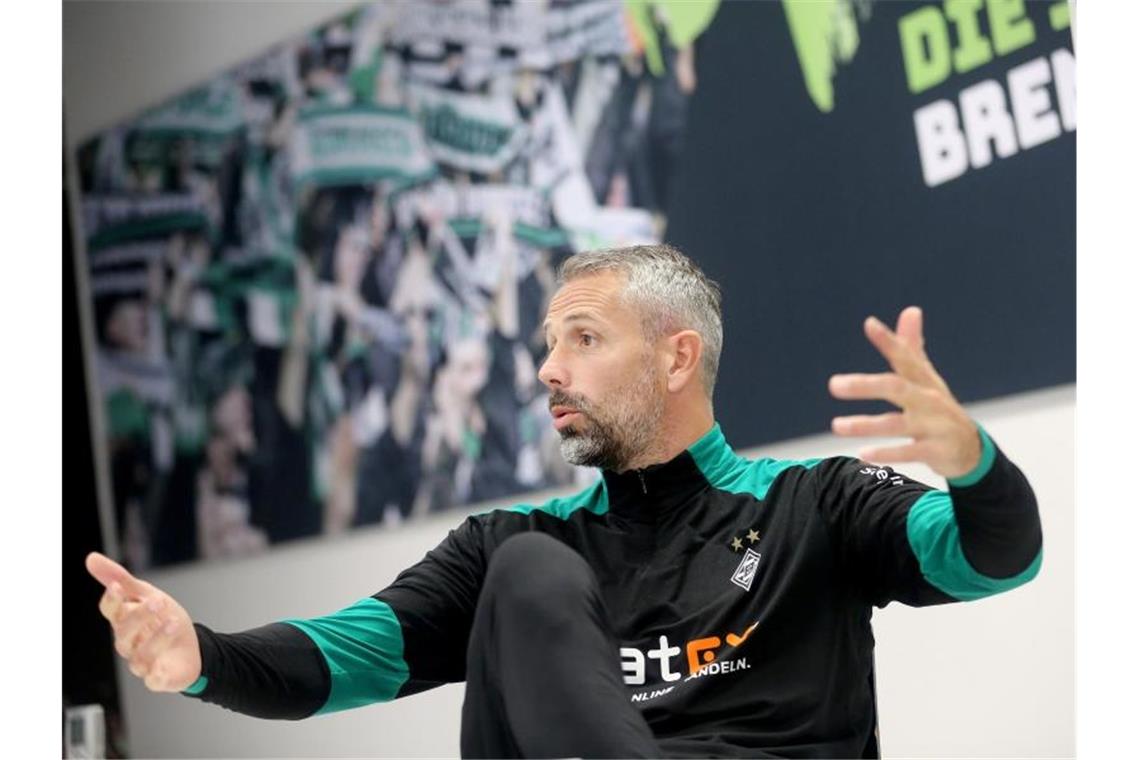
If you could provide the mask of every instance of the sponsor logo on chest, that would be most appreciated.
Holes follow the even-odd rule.
[[[727,674],[749,669],[748,657],[731,657],[732,650],[740,646],[757,627],[758,622],[754,622],[741,633],[728,632],[722,636],[716,635],[699,636],[684,642],[683,646],[673,644],[667,635],[659,636],[657,646],[644,651],[636,647],[620,647],[620,653],[624,684],[631,686],[641,686],[647,683],[648,670],[655,669],[665,684],[658,688],[631,694],[631,702],[646,702],[666,695],[674,690],[677,682],[683,683],[710,676]],[[756,544],[761,537],[754,528],[742,536],[734,536],[730,544],[731,551],[738,553],[743,549],[744,553],[729,580],[746,591],[750,591],[759,567],[761,553],[751,548],[745,548],[744,543]]]

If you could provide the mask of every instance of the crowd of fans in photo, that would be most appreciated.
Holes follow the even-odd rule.
[[[135,569],[199,559],[250,554],[278,542],[412,517],[597,477],[563,463],[536,372],[546,348],[540,324],[561,260],[578,250],[660,240],[684,135],[686,102],[695,87],[694,42],[717,3],[666,4],[612,0],[536,3],[483,1],[366,6],[95,138],[79,152],[88,276],[96,330],[95,368],[117,524],[126,562]]]

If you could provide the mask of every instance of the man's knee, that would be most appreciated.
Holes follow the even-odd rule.
[[[575,608],[575,602],[583,601],[595,593],[596,583],[592,572],[582,557],[563,543],[547,535],[536,533],[527,533],[513,536],[496,549],[492,556],[485,579],[484,595],[494,598],[496,606],[504,606],[521,615],[568,612]]]

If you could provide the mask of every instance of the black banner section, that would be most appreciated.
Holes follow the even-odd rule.
[[[860,332],[864,316],[873,313],[891,324],[904,305],[918,304],[925,308],[927,351],[961,401],[967,402],[1075,381],[1075,143],[1072,83],[1072,45],[1065,3],[977,3],[972,16],[938,4],[848,3],[847,30],[816,26],[834,72],[829,86],[810,91],[812,57],[797,50],[792,31],[794,3],[724,3],[696,46],[698,87],[689,104],[686,150],[669,207],[667,239],[697,259],[724,288],[725,346],[716,398],[718,417],[733,445],[744,446],[825,431],[832,416],[857,408],[831,399],[825,386],[830,373],[886,369]],[[906,44],[913,45],[909,67],[904,57]],[[924,173],[923,150],[931,155]]]

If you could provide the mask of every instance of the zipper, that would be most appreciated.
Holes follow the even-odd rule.
[[[636,470],[642,489],[644,496],[648,493],[646,484],[642,470]]]

